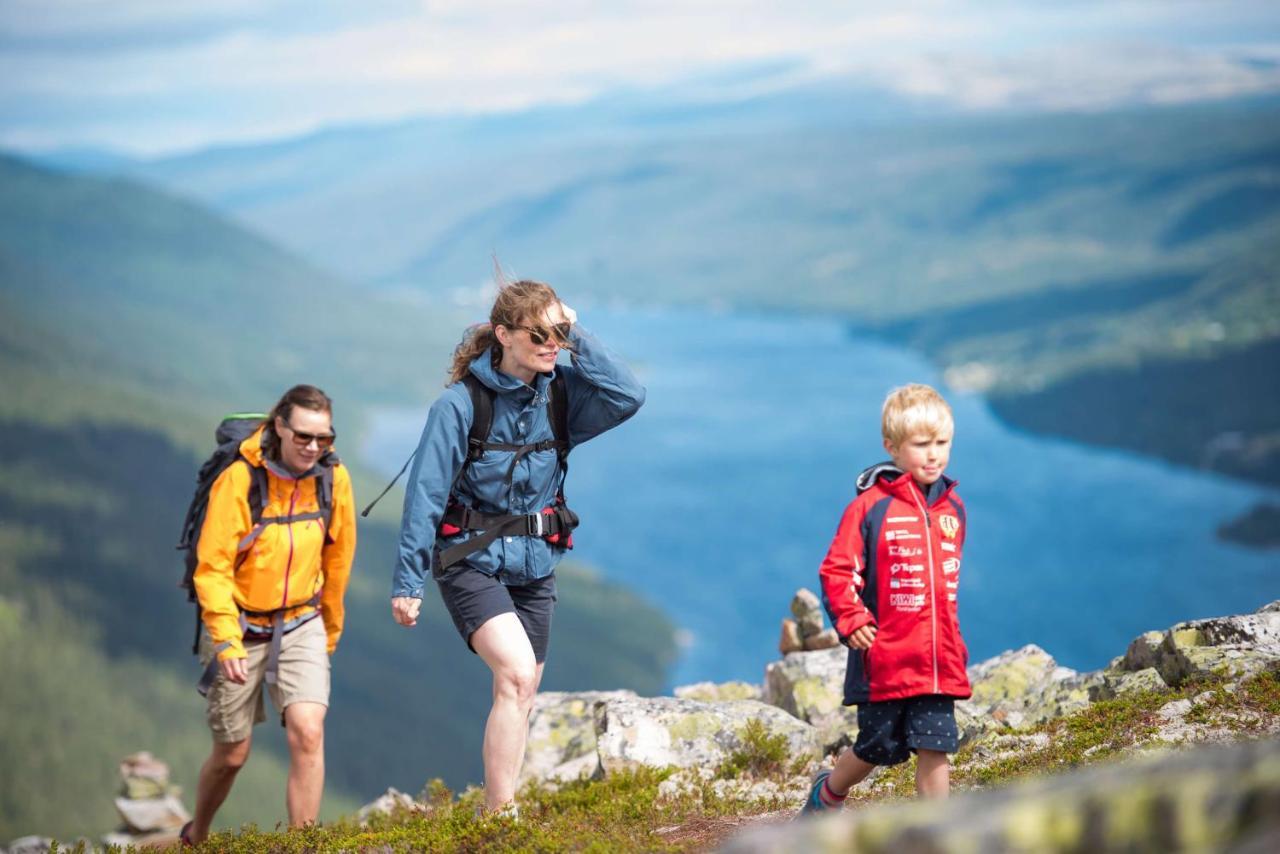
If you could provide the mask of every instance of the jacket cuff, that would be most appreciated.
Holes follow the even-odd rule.
[[[865,610],[841,620],[837,627],[837,634],[841,642],[845,643],[854,632],[863,627],[869,625],[874,625],[875,621],[870,612]]]
[[[247,658],[247,654],[241,642],[234,640],[225,642],[216,646],[218,662],[237,658]]]

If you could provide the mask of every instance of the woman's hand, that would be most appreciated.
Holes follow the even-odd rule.
[[[246,684],[248,676],[247,658],[243,657],[229,658],[220,660],[219,663],[222,674],[228,681],[238,684]]]
[[[406,627],[412,627],[416,625],[422,601],[420,598],[406,597],[393,597],[391,601],[393,618],[399,624]]]
[[[876,626],[868,624],[857,629],[851,634],[847,640],[847,645],[852,648],[864,650],[869,649],[874,642],[876,631]]]
[[[576,311],[563,302],[559,302],[548,307],[545,313],[545,317],[549,325],[553,326],[561,322],[568,321],[571,325],[576,323],[577,319],[577,315]]]

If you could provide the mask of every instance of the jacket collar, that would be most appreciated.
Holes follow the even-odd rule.
[[[537,374],[531,387],[519,379],[503,372],[494,367],[490,350],[486,351],[471,362],[469,370],[475,376],[487,387],[498,393],[507,393],[530,387],[540,395],[545,395],[548,386],[554,376],[554,372]]]
[[[858,475],[856,482],[858,494],[878,485],[886,492],[906,501],[914,501],[918,498],[922,498],[927,506],[932,506],[943,500],[957,485],[957,481],[944,475],[928,490],[932,495],[924,495],[914,482],[910,475],[905,473],[891,462],[886,461],[870,466]]]
[[[279,463],[266,457],[261,444],[263,434],[265,429],[265,425],[259,427],[255,432],[242,441],[239,447],[241,454],[250,465],[257,467],[264,467],[271,473],[280,479],[289,480],[300,480],[321,474],[321,467],[329,461],[332,450],[323,454],[312,468],[301,474],[295,474]]]

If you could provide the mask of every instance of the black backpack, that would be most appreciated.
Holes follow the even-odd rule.
[[[238,461],[243,461],[252,474],[248,498],[255,535],[266,523],[289,521],[285,519],[263,520],[262,516],[269,487],[265,467],[251,465],[240,452],[240,444],[257,430],[268,415],[256,413],[234,413],[224,418],[215,431],[216,448],[200,468],[196,481],[196,487],[183,523],[176,548],[184,553],[184,573],[180,586],[186,590],[188,601],[196,604],[196,624],[192,652],[198,654],[199,638],[202,622],[193,577],[198,564],[197,546],[207,513],[211,488],[222,472]],[[318,511],[326,520],[326,537],[332,513],[333,466],[338,461],[336,455],[330,452],[321,457],[317,488]]]
[[[487,442],[492,427],[494,391],[469,372],[461,381],[467,389],[473,407],[473,418],[468,435],[467,455],[450,488],[451,498],[459,480],[472,462],[482,456],[486,448],[516,448]],[[563,372],[558,371],[548,388],[548,415],[554,438],[547,442],[521,447],[534,451],[544,446],[556,448],[561,470],[560,497],[563,498],[564,481],[567,476],[567,459],[569,451],[568,396]],[[362,511],[362,517],[367,517],[373,508],[406,472],[416,455],[416,448],[397,474],[384,490]],[[512,469],[522,454],[517,450],[518,456],[513,460]]]

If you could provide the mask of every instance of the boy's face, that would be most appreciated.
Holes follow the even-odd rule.
[[[953,429],[948,429],[943,432],[932,434],[920,433],[910,434],[895,447],[888,439],[884,439],[884,446],[898,467],[910,475],[920,484],[929,485],[937,481],[942,475],[948,463],[953,433]]]

